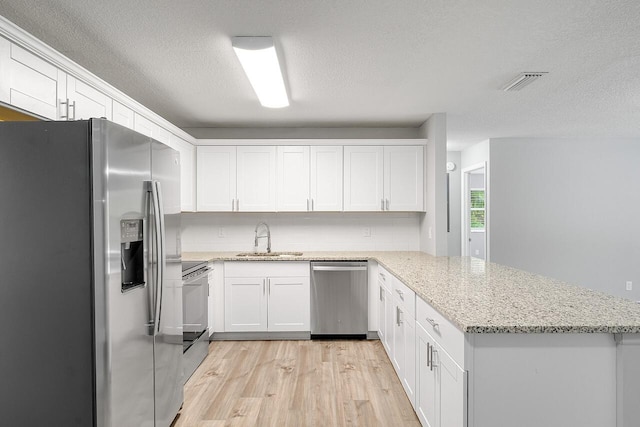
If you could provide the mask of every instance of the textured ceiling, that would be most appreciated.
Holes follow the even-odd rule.
[[[483,1],[435,0],[111,0],[30,0],[12,1],[0,0],[0,14],[180,127],[254,127],[419,126],[432,112],[448,113],[448,134],[452,147],[475,142],[492,137],[535,136],[581,136],[640,137],[640,0],[487,0]],[[232,51],[230,37],[237,35],[273,35],[285,67],[291,107],[274,111],[260,107]],[[548,75],[519,92],[504,93],[499,88],[522,71],[550,71]]]

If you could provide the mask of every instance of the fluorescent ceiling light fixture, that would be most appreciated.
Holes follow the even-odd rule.
[[[232,37],[232,46],[262,106],[270,108],[281,108],[289,105],[288,99],[280,66],[272,37],[242,37]]]

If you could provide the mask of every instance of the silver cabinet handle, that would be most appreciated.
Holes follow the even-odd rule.
[[[379,273],[379,275],[383,281],[386,281],[386,275],[383,273]]]
[[[402,290],[396,289],[396,291],[399,295],[399,296],[404,302],[404,292]]]
[[[402,321],[401,316],[403,314],[402,309],[401,311],[400,307],[396,306],[396,314],[397,318],[396,322],[399,327],[402,322],[403,324],[403,319]]]
[[[379,300],[384,300],[384,289],[381,287],[379,287]]]
[[[60,119],[70,120],[69,119],[69,100],[68,98],[65,100],[60,100],[60,107],[65,106],[65,112],[63,115],[61,112]]]
[[[314,208],[314,199],[311,199],[311,211],[312,211],[316,210]]]
[[[75,120],[76,118],[76,101],[73,101],[73,102],[69,104],[69,109],[73,108],[73,116],[70,117],[69,120]]]
[[[430,344],[431,343],[427,342],[427,359],[426,364],[428,368],[430,365],[430,361],[431,353]]]
[[[437,354],[437,349],[436,351],[433,345],[431,345],[431,357],[430,366],[430,370],[433,371],[433,368],[438,366],[438,364],[434,363],[435,358],[435,354]]]
[[[434,319],[430,318],[427,317],[426,320],[433,328],[438,328],[439,326],[439,325]]]
[[[386,210],[389,210],[389,199],[386,199]]]
[[[270,283],[271,285],[270,279],[267,279],[267,283],[268,295],[270,295]]]
[[[384,203],[384,199],[381,199],[381,210],[383,211],[385,210]]]
[[[263,295],[267,294],[266,293],[266,279],[263,279]]]

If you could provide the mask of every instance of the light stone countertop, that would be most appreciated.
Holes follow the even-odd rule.
[[[436,257],[420,252],[356,252],[315,252],[311,251],[295,257],[236,257],[237,252],[183,252],[183,261],[307,261],[330,260],[375,260],[463,331],[469,333],[640,333],[640,304],[624,299],[509,267],[469,257]]]

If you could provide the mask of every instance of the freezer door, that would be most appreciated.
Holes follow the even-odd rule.
[[[95,291],[96,307],[96,345],[98,426],[154,426],[153,333],[149,326],[152,316],[149,259],[149,239],[147,215],[148,206],[147,183],[151,178],[150,149],[151,139],[128,129],[104,120],[92,120],[92,132],[94,176],[95,233],[96,287]],[[123,220],[143,220],[144,242],[144,284],[124,291],[122,285],[122,269],[124,264],[121,245]]]
[[[183,346],[182,283],[180,229],[180,161],[178,152],[159,142],[152,141],[152,179],[158,183],[158,193],[161,203],[164,234],[163,239],[163,250],[164,254],[162,280],[160,295],[159,325],[156,329],[155,344],[155,379],[156,427],[169,427],[183,403],[183,377],[182,366]]]

